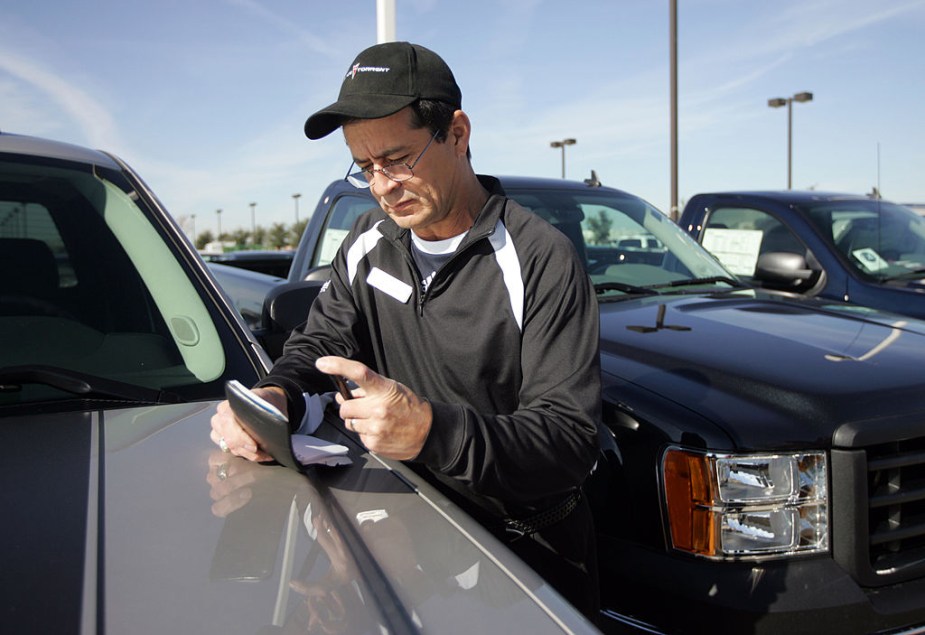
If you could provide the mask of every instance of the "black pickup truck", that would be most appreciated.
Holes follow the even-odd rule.
[[[667,217],[637,197],[596,183],[501,177],[505,192],[571,237],[598,291],[602,343],[604,454],[588,486],[598,524],[602,579],[604,630],[673,633],[921,633],[925,627],[925,329],[925,322],[854,306],[765,291],[744,284]],[[328,265],[355,220],[376,205],[367,192],[336,181],[322,195],[295,255],[289,283],[275,286],[264,309],[263,341],[278,354],[281,336],[304,320],[312,296],[328,275]]]
[[[718,258],[726,267],[754,285],[856,304],[925,319],[925,218],[906,207],[881,199],[847,194],[810,191],[740,191],[697,194],[689,200],[678,223]]]

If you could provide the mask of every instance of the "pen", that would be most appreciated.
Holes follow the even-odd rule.
[[[330,375],[331,378],[341,396],[346,400],[352,399],[353,397],[350,391],[347,386],[346,382],[344,378],[338,375]]]

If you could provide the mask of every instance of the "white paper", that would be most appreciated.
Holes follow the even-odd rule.
[[[868,247],[852,251],[851,254],[867,272],[877,272],[889,268],[889,263],[885,260],[873,249]]]
[[[255,393],[246,387],[237,380],[231,380],[229,383],[235,387],[240,395],[247,400],[272,416],[283,421],[289,421],[278,408]]]
[[[710,252],[730,271],[737,275],[750,276],[754,275],[763,234],[761,230],[707,228],[704,233],[702,244]]]
[[[330,442],[310,435],[294,434],[291,438],[293,452],[297,460],[303,465],[319,464],[326,465],[348,465],[352,463],[351,459],[347,456],[348,448],[342,445]]]

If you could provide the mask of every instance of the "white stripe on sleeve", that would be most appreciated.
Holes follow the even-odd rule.
[[[501,270],[503,280],[508,291],[513,314],[519,328],[522,332],[523,324],[524,298],[524,288],[521,269],[516,250],[509,234],[503,223],[499,220],[496,225],[495,232],[488,238],[495,252],[495,256]]]

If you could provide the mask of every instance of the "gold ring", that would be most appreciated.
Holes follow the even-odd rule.
[[[219,446],[222,452],[226,453],[230,452],[230,449],[224,437],[220,437],[219,444]]]

